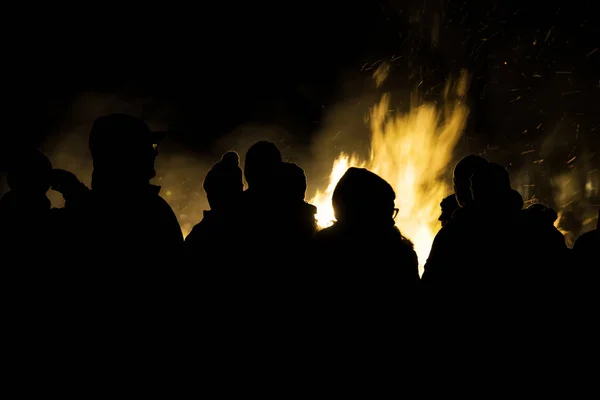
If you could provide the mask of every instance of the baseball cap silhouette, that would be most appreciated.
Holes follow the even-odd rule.
[[[142,119],[126,114],[121,113],[117,113],[100,117],[95,120],[92,126],[89,137],[89,147],[93,157],[108,155],[114,156],[125,155],[145,148],[145,146],[156,144],[165,139],[167,133],[163,131],[151,131],[149,127]]]

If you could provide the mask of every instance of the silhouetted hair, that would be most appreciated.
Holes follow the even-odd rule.
[[[253,144],[248,150],[245,157],[244,170],[244,174],[247,181],[250,186],[260,182],[264,178],[268,177],[272,178],[276,169],[278,168],[282,162],[282,154],[274,143],[266,141],[260,141]]]
[[[231,151],[224,154],[220,160],[210,169],[204,181],[203,186],[210,204],[212,208],[220,201],[225,200],[230,196],[235,196],[243,191],[243,185],[242,172],[239,166],[239,157],[236,152]]]
[[[374,173],[366,169],[352,167],[347,170],[338,183],[333,193],[332,202],[335,214],[337,220],[341,221],[346,220],[367,220],[393,223],[393,218],[394,203],[396,195],[393,189],[389,183]]]
[[[126,158],[140,151],[147,151],[152,145],[157,144],[166,137],[166,132],[153,132],[143,120],[126,114],[117,113],[100,117],[95,120],[92,126],[89,137],[89,146],[92,158],[96,160],[100,158]]]
[[[470,180],[475,170],[490,163],[485,157],[473,154],[465,157],[457,163],[453,171],[453,179],[455,194],[459,205],[463,207],[472,203]]]
[[[307,181],[305,173],[301,167],[294,163],[285,162],[281,164],[281,184],[284,195],[290,199],[303,201],[304,200],[307,187]]]
[[[16,191],[23,191],[39,193],[44,193],[49,190],[52,182],[52,165],[50,161],[42,152],[35,148],[26,147],[17,150],[14,154],[8,166],[7,177],[7,182],[10,189]]]
[[[555,210],[545,205],[540,203],[536,203],[531,205],[524,210],[526,214],[538,221],[549,225],[553,225],[556,220],[558,219],[558,215]]]
[[[507,170],[499,164],[490,163],[476,169],[471,178],[471,191],[474,202],[480,205],[489,206],[501,204],[511,206],[514,198],[512,191],[509,174]]]
[[[512,189],[511,194],[511,202],[513,209],[518,210],[522,210],[524,205],[524,201],[522,195],[516,190]]]

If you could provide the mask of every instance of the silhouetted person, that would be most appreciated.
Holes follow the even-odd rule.
[[[93,262],[111,264],[117,260],[123,261],[128,268],[119,268],[121,274],[139,275],[141,268],[147,274],[160,274],[167,264],[177,258],[182,249],[183,241],[182,233],[176,217],[168,203],[159,195],[160,187],[150,184],[150,180],[155,177],[154,163],[158,153],[157,148],[158,142],[164,138],[164,133],[150,131],[149,127],[140,119],[124,114],[114,114],[98,118],[94,121],[89,138],[89,146],[93,161],[93,166],[91,198],[83,220],[87,237],[84,243],[90,252]]]
[[[82,257],[70,259],[79,263],[72,276],[73,313],[78,333],[64,345],[63,376],[71,376],[78,386],[64,386],[69,389],[77,387],[93,388],[95,393],[135,390],[148,391],[149,380],[168,379],[173,368],[173,348],[187,342],[182,335],[182,314],[190,316],[184,296],[189,283],[186,266],[180,262],[183,251],[183,236],[175,214],[166,201],[159,195],[160,188],[149,183],[156,174],[154,164],[157,154],[157,145],[165,134],[152,132],[142,120],[126,114],[111,114],[94,120],[89,137],[89,146],[93,161],[91,192],[85,205],[77,216],[72,246]],[[179,330],[177,341],[172,334]]]
[[[313,314],[319,329],[321,354],[334,359],[328,367],[336,374],[354,375],[381,374],[390,367],[389,359],[401,358],[412,365],[409,355],[415,348],[408,344],[417,338],[416,332],[419,325],[415,320],[418,305],[417,292],[419,277],[417,256],[409,239],[405,238],[395,225],[395,192],[388,182],[372,172],[362,168],[349,168],[336,185],[332,198],[332,203],[336,220],[332,226],[317,232],[310,267],[314,274],[314,286],[318,289],[309,297],[315,304]]]
[[[243,215],[242,232],[246,262],[250,265],[272,265],[278,257],[272,255],[278,252],[280,243],[284,239],[277,230],[282,218],[281,207],[279,200],[280,180],[282,160],[281,153],[274,143],[264,141],[260,141],[253,144],[246,153],[244,167],[244,174],[248,187],[244,192],[242,198]],[[265,247],[266,242],[270,245]]]
[[[522,274],[522,278],[537,288],[549,287],[555,293],[546,293],[546,296],[556,297],[557,293],[564,292],[571,289],[574,282],[574,271],[570,266],[570,252],[566,245],[564,235],[556,228],[554,224],[558,217],[555,210],[542,204],[532,204],[521,212],[521,223],[519,229],[519,233],[529,255],[529,266],[525,269],[526,273]]]
[[[56,349],[61,349],[65,335],[73,325],[72,315],[67,311],[71,303],[78,300],[69,295],[72,284],[72,271],[67,268],[68,261],[74,254],[73,244],[66,240],[68,220],[64,209],[52,208],[47,192],[51,187],[62,193],[67,206],[72,208],[81,202],[77,198],[86,196],[87,188],[72,174],[66,171],[54,170],[48,158],[35,148],[15,149],[8,170],[7,179],[10,190],[0,200],[0,248],[3,254],[2,273],[6,303],[5,319],[7,342],[19,351],[19,358],[14,366],[23,363],[28,382],[35,382],[45,387],[45,377],[52,376],[54,366],[60,363],[60,356]]]
[[[472,201],[470,210],[459,219],[454,218],[436,235],[422,278],[428,311],[431,316],[441,322],[453,315],[453,320],[445,323],[479,323],[483,325],[508,318],[516,318],[521,309],[526,309],[527,295],[541,289],[554,276],[555,270],[545,264],[545,252],[536,244],[541,240],[523,220],[519,196],[511,187],[509,175],[505,168],[492,162],[476,168],[471,178]]]
[[[312,239],[317,230],[317,226],[315,216],[317,210],[315,206],[310,204],[305,201],[305,195],[307,187],[307,180],[303,169],[296,164],[285,162],[281,164],[280,175],[281,182],[279,187],[281,198],[281,205],[285,213],[286,224],[290,237],[290,241],[299,245],[298,241],[304,241],[304,246],[308,246],[308,241]]]
[[[515,197],[511,186],[508,172],[500,165],[484,162],[472,171],[470,179],[471,195],[470,201],[464,190],[466,186],[462,181],[457,186],[458,199],[463,208],[454,213],[454,217],[436,235],[422,275],[423,301],[425,320],[423,331],[423,356],[430,358],[424,374],[440,368],[446,377],[455,374],[451,360],[464,359],[466,363],[496,372],[497,360],[502,360],[501,366],[507,362],[500,357],[515,344],[510,334],[517,324],[509,321],[514,317],[514,304],[518,303],[516,290],[522,266],[520,238],[517,230],[520,212],[515,205]],[[461,174],[455,174],[455,177],[466,178]]]
[[[248,186],[243,195],[243,226],[242,231],[247,265],[259,266],[256,278],[265,283],[269,282],[269,290],[279,289],[284,290],[285,285],[281,285],[281,281],[288,281],[294,273],[290,266],[299,266],[307,253],[308,242],[315,230],[316,224],[314,218],[317,209],[303,201],[306,188],[306,178],[302,169],[296,165],[284,163],[277,147],[272,142],[260,141],[251,146],[246,155],[244,172]],[[266,274],[261,279],[259,274]]]
[[[3,244],[14,252],[18,250],[22,257],[47,257],[47,252],[40,247],[54,250],[54,246],[60,245],[64,234],[64,222],[65,214],[60,209],[52,208],[47,193],[50,188],[60,192],[65,200],[65,206],[72,208],[78,206],[86,197],[88,193],[87,187],[77,179],[75,175],[67,171],[61,170],[53,170],[52,165],[48,158],[35,148],[25,148],[16,151],[10,164],[7,176],[8,185],[10,190],[0,199],[0,230],[3,236]],[[26,247],[38,249],[32,253]]]
[[[223,155],[220,161],[214,164],[204,180],[203,187],[206,193],[210,209],[204,212],[203,218],[192,230],[185,239],[186,254],[190,257],[187,261],[200,264],[204,261],[219,262],[224,255],[224,251],[233,251],[238,248],[239,234],[238,228],[241,217],[241,196],[243,192],[243,182],[242,171],[239,165],[239,155],[234,152],[228,152]]]
[[[453,169],[453,184],[457,203],[460,207],[452,213],[451,220],[443,226],[434,239],[430,253],[423,272],[422,281],[423,285],[438,287],[443,284],[452,287],[451,278],[455,270],[460,271],[461,260],[454,260],[450,261],[449,254],[454,253],[454,249],[464,247],[465,243],[469,241],[468,237],[471,233],[473,221],[477,219],[471,189],[471,178],[477,169],[489,165],[489,161],[477,155],[469,155],[460,160]],[[450,277],[445,276],[450,273]]]
[[[51,203],[46,194],[51,187],[52,179],[52,166],[47,157],[42,154],[39,150],[27,148],[28,149],[22,149],[10,164],[7,176],[7,182],[10,190],[4,195],[0,201],[0,217],[5,218],[9,217],[19,211],[25,214],[19,217],[25,219],[28,215],[35,216],[40,213],[45,214],[51,207]]]
[[[451,219],[453,214],[456,210],[460,208],[456,199],[456,194],[451,194],[443,199],[441,203],[440,202],[441,213],[438,219],[441,223],[442,227],[446,225]]]
[[[260,141],[253,144],[248,150],[245,157],[244,170],[244,175],[248,184],[245,197],[251,197],[252,202],[256,197],[257,201],[272,201],[271,197],[277,188],[277,179],[282,161],[282,157],[280,151],[274,143],[266,141]]]
[[[600,209],[599,209],[596,229],[580,235],[575,242],[572,251],[571,269],[576,273],[576,284],[571,292],[573,300],[568,303],[571,318],[566,321],[560,333],[568,333],[567,339],[572,339],[567,343],[576,345],[569,348],[573,352],[568,354],[572,360],[567,365],[574,365],[572,376],[585,377],[586,381],[594,382],[596,369],[591,370],[581,360],[581,354],[585,354],[589,357],[595,359],[600,355],[600,346],[598,339],[600,332],[596,317],[598,310],[598,289],[600,285],[600,250]]]
[[[459,210],[456,215],[459,218],[465,214],[461,209],[462,208],[468,211],[472,205],[471,183],[470,179],[474,171],[479,167],[487,165],[490,162],[482,156],[471,154],[461,159],[454,168],[453,173],[453,180],[454,194],[445,198],[440,204],[442,211],[439,219],[443,227],[451,219],[455,211]],[[452,195],[455,199],[451,199]]]
[[[489,161],[483,157],[477,155],[471,154],[460,160],[456,165],[453,171],[453,184],[455,193],[459,206],[464,208],[470,206],[473,202],[471,190],[471,182],[470,180],[475,170],[490,163]]]
[[[248,314],[244,305],[248,303],[253,292],[248,288],[252,274],[251,268],[245,265],[245,256],[242,245],[241,226],[243,219],[241,204],[241,198],[243,191],[243,180],[238,154],[232,151],[224,154],[220,160],[214,164],[207,174],[203,183],[210,209],[205,211],[202,220],[196,224],[185,240],[186,263],[193,272],[193,280],[192,290],[195,303],[193,310],[202,316],[203,324],[207,326],[203,331],[203,339],[218,347],[227,343],[227,354],[235,354],[235,347],[230,344],[236,341],[235,336],[240,327],[247,326]],[[208,360],[209,354],[214,358],[214,362],[220,363],[225,353],[221,351],[214,353],[208,350],[204,352],[204,359]]]
[[[39,312],[49,300],[47,285],[52,285],[51,274],[46,274],[48,269],[47,260],[61,250],[55,248],[56,243],[54,239],[58,225],[51,211],[51,203],[46,194],[51,185],[52,173],[52,164],[38,149],[26,148],[17,153],[9,166],[7,179],[10,190],[0,198],[0,248],[3,254],[2,267],[2,280],[5,284],[6,299],[10,302],[7,308],[9,318],[7,324],[16,328],[22,327],[21,335],[30,333],[42,325],[38,322],[45,318],[45,312]],[[33,305],[40,303],[39,308]],[[13,330],[6,330],[9,334]]]
[[[410,241],[402,235],[395,225],[394,218],[397,211],[394,205],[396,196],[392,187],[381,177],[363,168],[350,168],[339,181],[333,193],[332,200],[336,221],[333,225],[318,232],[315,236],[315,244],[314,261],[327,277],[336,281],[331,288],[333,296],[339,296],[339,301],[365,302],[365,304],[380,296],[394,296],[405,291],[414,289],[419,281],[417,256]]]
[[[548,227],[552,226],[554,229],[554,224],[558,217],[557,212],[553,209],[543,204],[539,203],[535,203],[527,207],[524,211],[524,216],[530,220],[531,222],[539,225]]]

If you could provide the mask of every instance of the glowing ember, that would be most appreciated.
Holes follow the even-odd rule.
[[[457,82],[448,82],[444,95],[444,103],[442,107],[430,103],[416,104],[405,114],[389,112],[390,97],[387,93],[370,111],[370,128],[371,132],[370,155],[368,160],[360,160],[356,155],[341,153],[334,162],[328,186],[324,192],[318,191],[310,202],[318,207],[317,221],[321,228],[329,226],[333,223],[334,217],[331,200],[332,194],[336,184],[347,169],[352,166],[367,168],[384,178],[394,187],[397,196],[396,204],[400,211],[395,221],[402,233],[413,241],[419,260],[421,272],[430,250],[433,239],[440,226],[438,219],[441,211],[439,204],[443,198],[452,192],[452,185],[443,177],[450,165],[455,147],[464,130],[469,110],[464,101],[468,79],[467,74],[463,73]]]

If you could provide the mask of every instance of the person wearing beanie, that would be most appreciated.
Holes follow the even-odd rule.
[[[460,207],[470,207],[472,203],[471,182],[470,180],[474,172],[479,168],[487,165],[490,162],[485,158],[479,155],[471,154],[461,159],[456,165],[453,170],[453,181],[455,196]]]
[[[231,151],[224,154],[220,160],[208,172],[203,184],[211,210],[219,210],[227,207],[239,201],[239,197],[243,191],[243,177],[242,171],[239,165],[239,155],[235,152]]]
[[[393,189],[390,184],[377,175],[367,169],[351,167],[347,170],[338,183],[335,188],[332,197],[332,201],[336,220],[340,223],[363,223],[379,225],[380,224],[394,226],[394,204],[396,196]]]
[[[389,274],[387,278],[400,287],[414,289],[419,280],[417,256],[409,239],[405,238],[395,225],[394,219],[398,210],[394,206],[396,195],[390,184],[378,175],[366,169],[350,167],[335,186],[332,201],[336,221],[333,225],[318,232],[315,236],[315,256],[326,260],[325,263],[331,263],[349,271],[350,275],[356,273],[351,271],[361,270],[360,278],[367,282],[371,272],[381,280],[382,274]],[[385,283],[380,281],[381,288],[385,288]]]
[[[293,246],[300,246],[305,242],[309,241],[314,235],[317,229],[317,225],[315,217],[317,209],[314,205],[310,204],[305,201],[305,195],[307,187],[307,181],[305,173],[303,169],[295,163],[283,162],[280,167],[280,182],[279,189],[281,197],[279,207],[283,214],[281,229],[288,233],[286,235]]]
[[[239,206],[243,189],[242,171],[239,166],[239,155],[235,152],[231,151],[224,154],[218,162],[214,164],[207,174],[203,183],[203,187],[206,193],[210,209],[204,211],[202,220],[195,225],[185,240],[185,253],[188,260],[193,262],[202,259],[216,260],[221,256],[220,252],[230,250],[237,233]]]

